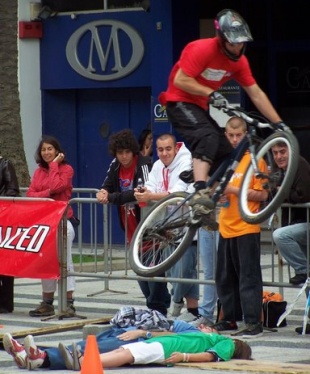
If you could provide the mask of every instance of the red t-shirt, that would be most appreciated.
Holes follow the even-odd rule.
[[[247,87],[256,83],[251,71],[247,58],[243,55],[238,61],[232,61],[222,52],[217,38],[210,38],[206,39],[200,39],[187,44],[183,50],[179,60],[174,66],[170,74],[167,91],[161,94],[159,99],[162,105],[165,105],[167,101],[180,101],[193,103],[205,109],[207,108],[206,97],[204,96],[193,95],[176,87],[173,82],[177,71],[181,68],[184,73],[191,77],[196,79],[201,85],[217,90],[226,82],[232,79],[236,80],[241,86]]]
[[[130,243],[134,232],[138,224],[138,221],[135,213],[135,205],[133,202],[132,204],[128,204],[121,206],[121,217],[124,228],[127,224],[127,242]],[[120,165],[119,180],[121,191],[133,190],[134,188],[133,184],[137,161],[138,156],[135,156],[133,162],[129,168],[125,168]],[[126,224],[125,214],[127,210],[127,222]]]

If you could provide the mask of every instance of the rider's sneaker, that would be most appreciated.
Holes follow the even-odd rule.
[[[65,365],[68,371],[69,370],[80,371],[81,368],[79,360],[82,355],[80,351],[80,347],[75,344],[77,343],[72,343],[72,347],[71,350],[66,346],[62,343],[59,343],[58,348],[63,359],[64,359]]]
[[[47,301],[42,301],[38,307],[36,309],[29,311],[29,316],[34,317],[38,317],[53,316],[55,313],[54,307],[53,305],[46,302]]]
[[[24,340],[24,345],[27,355],[26,361],[28,370],[33,370],[37,368],[41,367],[46,357],[46,352],[43,351],[38,348],[35,343],[32,335],[28,335]]]
[[[27,355],[24,346],[14,339],[13,338],[10,333],[5,333],[3,336],[3,346],[5,350],[8,354],[12,356],[16,364],[20,369],[24,369],[27,367],[26,363],[26,359]]]
[[[193,208],[194,216],[200,216],[208,214],[214,209],[214,203],[210,197],[209,194],[210,194],[210,190],[211,189],[207,188],[206,189],[202,189],[197,191],[193,196],[190,201],[189,204]]]

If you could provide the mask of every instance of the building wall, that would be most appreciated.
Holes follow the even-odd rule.
[[[18,47],[19,55],[18,59],[19,63],[18,67],[20,100],[21,112],[21,117],[24,145],[26,157],[30,175],[32,175],[36,167],[36,164],[34,160],[34,153],[42,133],[41,104],[40,75],[40,39],[18,39]],[[36,1],[28,0],[18,0],[18,17],[19,21],[30,21],[30,3]]]
[[[281,8],[277,6],[277,0],[266,1],[241,0],[238,4],[230,0],[210,3],[202,0],[151,0],[151,11],[134,10],[89,12],[61,14],[43,21],[43,39],[19,39],[19,66],[22,122],[26,156],[30,172],[34,171],[33,153],[42,132],[57,136],[65,148],[69,160],[75,170],[74,187],[100,187],[111,158],[107,150],[108,138],[110,134],[123,128],[131,128],[137,136],[150,122],[155,138],[159,133],[172,130],[165,114],[158,102],[158,94],[166,88],[169,73],[185,44],[194,39],[211,35],[213,31],[213,18],[219,10],[228,7],[236,8],[247,19],[255,40],[249,45],[246,52],[258,82],[267,93],[287,123],[292,126],[300,141],[302,154],[310,159],[308,147],[309,131],[309,95],[310,91],[309,66],[309,35],[305,33],[306,23],[305,1],[297,0],[299,12],[295,7],[290,10],[289,1],[283,0]],[[139,55],[140,60],[136,67],[122,76],[113,76],[121,64],[126,67],[132,55],[133,43],[139,39],[135,53]],[[30,20],[30,0],[19,0],[19,20]],[[117,37],[109,47],[111,25],[121,27]],[[117,44],[121,60],[115,60]],[[250,103],[242,96],[242,103],[251,108]]]

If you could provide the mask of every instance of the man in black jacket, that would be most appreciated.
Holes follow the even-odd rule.
[[[19,195],[19,186],[14,167],[10,161],[0,156],[0,196],[10,197],[9,196],[15,197]],[[14,308],[14,277],[10,276],[0,275],[0,313],[11,313]]]
[[[277,229],[273,232],[273,239],[281,254],[288,263],[295,270],[295,276],[289,280],[292,285],[297,285],[305,282],[308,276],[307,273],[307,232],[309,229],[309,223],[307,223],[307,209],[303,208],[292,208],[289,213],[289,208],[282,208],[282,212],[281,227]],[[298,167],[290,192],[285,202],[292,204],[305,203],[310,202],[310,164],[300,155]],[[277,143],[272,149],[274,159],[278,167],[285,173],[289,158],[289,153],[286,144],[282,143]]]
[[[134,195],[134,188],[138,186],[138,181],[140,178],[143,186],[148,179],[148,175],[152,165],[149,157],[143,156],[139,151],[139,145],[133,134],[130,130],[126,129],[114,134],[109,138],[109,152],[115,157],[108,170],[107,175],[100,190],[96,196],[98,201],[103,204],[111,203],[117,205],[121,226],[125,230],[126,227],[127,241],[129,244],[140,219],[140,208]],[[156,310],[167,316],[167,310],[170,305],[171,297],[168,290],[166,282],[157,282],[139,281],[140,287],[146,299],[146,304],[149,309]]]

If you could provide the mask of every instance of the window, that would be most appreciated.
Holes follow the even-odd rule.
[[[119,9],[138,8],[148,10],[149,6],[149,0],[86,0],[42,0],[42,6],[49,6],[53,11],[60,12],[68,12],[87,11],[96,10]]]

